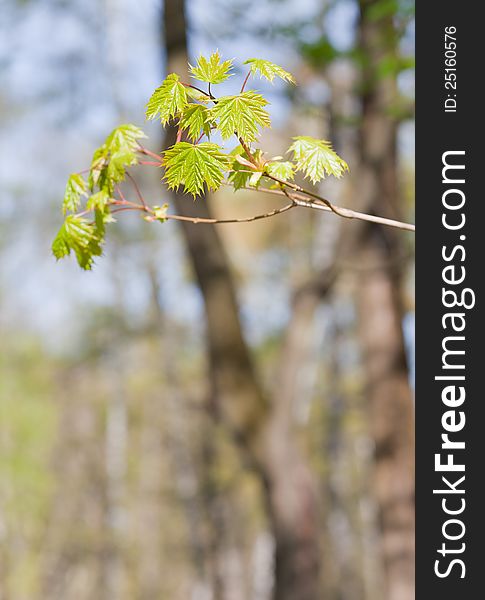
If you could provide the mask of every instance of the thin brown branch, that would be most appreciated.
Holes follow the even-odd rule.
[[[167,214],[165,218],[179,221],[187,221],[196,224],[200,223],[211,224],[217,224],[246,223],[269,218],[283,213],[297,206],[297,202],[292,202],[282,207],[269,212],[255,215],[248,217],[228,219],[207,218],[176,215]]]
[[[168,214],[163,217],[168,220],[185,221],[197,224],[201,223],[206,224],[219,224],[244,223],[269,218],[285,212],[297,206],[296,202],[290,198],[291,202],[283,207],[267,212],[247,217],[227,219],[207,218]],[[151,217],[145,217],[149,220],[158,220],[155,211],[146,204],[138,204],[128,201],[118,188],[117,191],[122,199],[111,202],[117,207],[110,212],[116,213],[128,210],[136,210],[147,213]]]
[[[120,186],[118,186],[117,185],[116,190],[120,197],[122,202],[127,202],[127,201],[122,191]]]
[[[137,163],[142,165],[149,166],[153,166],[160,167],[161,165],[161,163],[156,161],[140,161]]]
[[[127,171],[126,170],[126,174],[130,180],[134,187],[137,195],[141,203],[146,210],[148,207],[144,199],[140,189],[136,181],[131,174]]]
[[[281,179],[276,176],[270,174],[266,172],[263,174],[268,178],[278,183],[283,186],[286,186],[297,192],[300,192],[308,196],[321,202],[326,206],[333,212],[338,215],[345,218],[351,218],[334,205],[328,200],[321,196],[296,184]]]
[[[243,93],[246,85],[251,74],[251,70],[249,70],[244,80],[243,84],[241,88],[240,93]]]
[[[345,208],[333,206],[339,211],[338,213],[334,210],[330,209],[328,206],[309,201],[307,201],[296,198],[295,203],[299,206],[330,212],[334,212],[334,213],[349,219],[356,219],[370,222],[415,232],[415,225],[413,224],[403,222],[378,216],[360,212]]]
[[[311,201],[300,193],[291,193],[290,198],[299,206],[327,212],[332,212],[349,219],[356,219],[376,223],[409,231],[415,231],[415,225],[395,220],[377,216],[334,205],[332,206],[340,212],[332,211],[328,206]],[[283,190],[272,189],[244,187],[243,190],[264,193],[280,195],[288,195]]]
[[[157,160],[159,164],[162,164],[162,160],[161,156],[151,151],[139,144],[139,152],[146,155],[151,157]]]

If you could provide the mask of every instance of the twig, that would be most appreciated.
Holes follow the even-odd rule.
[[[283,186],[287,186],[293,190],[304,194],[321,202],[326,206],[333,212],[338,215],[345,218],[349,218],[348,215],[343,212],[337,207],[333,205],[330,201],[311,191],[291,182],[286,181],[279,178],[266,172],[265,171],[264,176],[278,183]]]
[[[153,166],[160,167],[161,165],[161,163],[160,162],[152,161],[139,161],[138,164],[149,166]]]
[[[377,216],[334,205],[332,206],[340,212],[333,211],[326,205],[310,201],[299,193],[291,193],[290,197],[298,206],[320,210],[327,212],[332,212],[349,219],[356,219],[376,223],[415,232],[415,225],[395,220]],[[282,190],[260,188],[258,189],[250,187],[243,187],[239,189],[248,191],[272,194],[281,195],[289,195]]]
[[[162,163],[162,157],[153,152],[147,149],[140,144],[139,145],[139,152],[141,152],[141,153],[156,159],[161,165]]]
[[[165,218],[168,219],[180,221],[187,221],[196,224],[200,223],[211,224],[245,223],[268,218],[281,214],[297,206],[296,202],[292,202],[278,209],[265,213],[259,214],[249,217],[225,219],[194,217],[178,215],[173,215],[167,214]]]
[[[325,205],[320,204],[313,202],[297,199],[295,199],[295,203],[299,206],[336,213],[346,218],[355,219],[376,223],[409,231],[415,231],[415,225],[395,220],[377,216],[359,212],[344,208],[336,207],[339,211],[338,213]]]
[[[163,219],[190,222],[196,224],[202,223],[205,224],[219,224],[242,223],[255,221],[272,217],[285,212],[297,206],[296,202],[292,201],[291,203],[272,211],[247,217],[227,219],[207,218],[168,214]],[[116,213],[128,210],[137,210],[148,213],[151,217],[146,217],[150,220],[157,221],[156,212],[145,204],[138,204],[125,200],[124,195],[122,200],[113,202],[117,207],[110,212]],[[118,190],[121,196],[121,192]]]
[[[132,183],[135,189],[137,195],[141,203],[146,210],[148,207],[145,201],[136,181],[131,174],[127,171],[125,172]]]
[[[243,84],[241,88],[240,93],[243,93],[248,80],[251,74],[251,70],[249,70],[244,80]]]

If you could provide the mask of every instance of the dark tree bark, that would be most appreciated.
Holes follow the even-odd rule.
[[[219,418],[231,433],[241,449],[244,459],[260,476],[269,521],[275,541],[275,577],[274,600],[322,600],[319,590],[320,562],[316,492],[312,476],[298,448],[290,427],[289,401],[275,396],[272,402],[266,396],[258,379],[242,332],[235,290],[226,254],[215,225],[197,225],[183,222],[182,228],[190,257],[205,303],[210,378]],[[164,18],[165,44],[167,56],[168,71],[186,72],[187,51],[186,24],[183,0],[166,0]],[[173,195],[178,214],[209,216],[208,198],[202,198],[195,203],[181,196]],[[165,147],[175,141],[175,132],[170,130],[165,141]]]
[[[413,402],[408,377],[402,326],[403,313],[402,298],[402,283],[404,250],[402,246],[402,233],[378,226],[362,226],[358,238],[359,274],[357,294],[360,317],[360,337],[367,374],[367,389],[372,431],[375,442],[375,477],[374,488],[379,511],[382,539],[382,553],[387,589],[386,600],[411,600],[414,596],[414,463]],[[399,204],[397,154],[397,122],[390,109],[397,96],[395,77],[379,75],[378,66],[384,58],[396,57],[398,50],[398,37],[391,15],[376,20],[370,12],[379,0],[359,0],[360,16],[358,26],[358,45],[363,61],[361,88],[362,119],[359,148],[360,159],[359,182],[359,194],[366,210],[394,218],[399,218]]]

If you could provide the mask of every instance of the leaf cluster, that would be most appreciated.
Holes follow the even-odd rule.
[[[223,141],[236,137],[243,141],[247,149],[249,144],[256,142],[261,130],[271,126],[270,116],[266,109],[268,102],[260,92],[253,90],[245,90],[246,80],[238,94],[215,97],[210,86],[222,83],[232,77],[233,61],[222,59],[217,50],[209,57],[200,56],[194,66],[189,65],[191,76],[203,83],[210,84],[207,91],[188,83],[182,83],[176,73],[169,74],[147,103],[146,115],[149,120],[158,117],[163,125],[172,122],[178,126],[180,141],[166,151],[164,160],[165,174],[164,179],[172,190],[182,188],[194,196],[203,194],[205,190],[216,190],[221,184],[227,170],[227,181],[233,185],[235,190],[248,186],[258,186],[264,176],[272,176],[284,181],[292,181],[296,171],[300,171],[315,184],[329,174],[340,177],[347,168],[346,164],[333,150],[328,142],[311,138],[296,138],[289,151],[294,154],[294,162],[278,158],[264,162],[260,150],[251,150],[250,154],[240,145],[228,153],[223,147],[211,142],[211,134],[218,131]],[[264,59],[250,58],[243,63],[249,66],[247,80],[251,76],[258,76],[272,82],[277,78],[290,83],[295,83],[293,75],[278,65]],[[209,141],[199,143],[204,135]]]
[[[283,68],[267,60],[252,58],[246,60],[249,70],[239,91],[230,95],[214,96],[212,86],[233,80],[233,60],[222,60],[218,50],[208,57],[200,56],[195,65],[189,65],[190,76],[198,81],[197,85],[182,81],[177,73],[169,74],[148,100],[146,107],[146,120],[159,119],[162,125],[172,124],[178,128],[177,142],[163,153],[161,165],[164,169],[163,179],[170,190],[182,189],[194,197],[219,189],[224,180],[236,190],[248,187],[258,187],[265,184],[274,187],[291,186],[296,173],[300,172],[314,184],[331,175],[340,178],[348,168],[347,164],[332,148],[330,142],[306,136],[295,137],[288,151],[293,160],[284,160],[281,156],[267,159],[261,149],[250,147],[257,142],[262,130],[271,126],[267,99],[258,91],[245,88],[250,79],[258,76],[272,83],[278,78],[288,83],[295,83],[293,76]],[[142,131],[134,125],[128,124],[117,127],[94,153],[87,183],[79,173],[71,175],[67,183],[63,206],[65,221],[52,246],[55,257],[61,258],[73,251],[82,267],[90,270],[94,256],[101,254],[105,224],[112,219],[110,210],[118,184],[124,180],[127,168],[138,163],[139,139],[145,137]],[[233,138],[239,142],[236,147],[229,151],[211,139],[216,131],[224,142]],[[166,208],[154,207],[147,219],[165,221]],[[86,200],[86,212],[77,214],[84,196]],[[83,215],[92,212],[95,218],[91,221]]]
[[[88,270],[92,268],[94,257],[101,255],[106,223],[114,220],[109,209],[115,186],[121,182],[125,177],[127,167],[137,164],[138,140],[146,137],[141,129],[131,124],[125,124],[114,129],[99,148],[94,152],[87,182],[80,173],[71,174],[67,183],[62,207],[65,219],[52,244],[53,255],[58,259],[68,256],[73,251],[79,264],[83,269]],[[86,211],[77,215],[83,196],[86,200]],[[90,221],[84,215],[92,212],[93,217]]]

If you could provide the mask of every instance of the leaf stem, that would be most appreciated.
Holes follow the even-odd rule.
[[[249,70],[245,78],[242,86],[240,91],[241,95],[244,91],[246,85],[251,74],[251,70]]]
[[[181,82],[183,86],[188,87],[200,92],[201,93],[212,100],[213,100],[216,98],[211,94],[209,86],[209,93],[205,91],[198,87],[191,84]]]
[[[160,167],[160,162],[152,161],[139,161],[138,165],[139,164],[149,166],[155,166]]]
[[[161,165],[162,163],[162,158],[157,154],[145,148],[140,144],[139,145],[139,152],[141,152],[141,153],[156,159]]]
[[[140,189],[136,181],[131,174],[127,171],[126,170],[126,174],[130,180],[142,205],[143,205],[144,209],[147,209],[148,207],[144,199]]]

